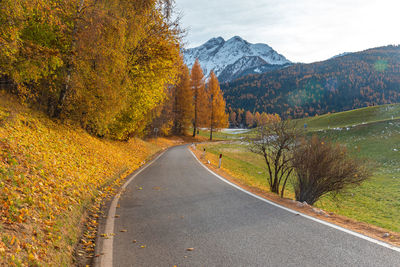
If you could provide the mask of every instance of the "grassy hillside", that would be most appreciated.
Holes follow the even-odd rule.
[[[152,155],[164,147],[171,145],[172,141],[160,139],[155,143],[134,139],[127,142],[119,142],[99,139],[92,136],[77,126],[57,123],[41,113],[22,106],[6,94],[0,94],[0,262],[0,266],[71,266],[73,250],[81,235],[82,217],[86,209],[93,208],[92,203],[100,200],[113,190],[114,185],[119,185],[124,177],[140,166]],[[92,241],[87,241],[85,248],[90,254],[93,250]],[[95,228],[97,223],[95,219],[90,222],[91,228]],[[90,240],[92,234],[86,233],[85,238]]]
[[[365,124],[376,122],[396,119],[400,119],[400,104],[390,104],[392,105],[373,106],[354,110],[331,114],[327,114],[320,116],[312,117],[301,119],[295,121],[300,127],[307,123],[307,129],[310,131],[320,130],[332,128],[340,128],[351,127],[356,125]]]
[[[309,125],[310,134],[315,133],[324,138],[345,144],[354,156],[370,159],[376,167],[373,177],[361,186],[341,195],[338,202],[326,196],[315,205],[326,210],[397,232],[400,232],[400,182],[400,105],[387,106],[373,107],[301,120]],[[223,167],[234,176],[250,186],[255,186],[268,191],[265,166],[262,157],[249,152],[245,143],[206,145],[211,158],[215,155],[223,154]],[[293,197],[293,190],[289,185],[287,197]],[[391,120],[391,115],[398,119]],[[358,125],[353,127],[345,126]]]

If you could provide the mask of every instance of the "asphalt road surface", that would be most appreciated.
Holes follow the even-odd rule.
[[[120,217],[115,220],[112,261],[114,266],[263,266],[395,266],[400,267],[400,252],[387,248],[295,214],[264,202],[229,185],[208,172],[191,154],[186,146],[171,148],[150,166],[144,170],[129,184],[119,200],[120,207],[115,210]]]

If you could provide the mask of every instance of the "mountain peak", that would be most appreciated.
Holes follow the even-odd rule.
[[[204,44],[203,45],[211,46],[216,45],[222,44],[226,42],[225,41],[222,37],[215,37],[217,38],[213,38],[209,40]]]
[[[226,42],[234,42],[232,41],[239,42],[248,42],[246,41],[242,38],[239,36],[235,36],[231,38]]]
[[[227,81],[232,77],[236,77],[245,70],[250,69],[254,69],[264,64],[278,66],[285,66],[292,63],[283,56],[279,54],[266,44],[251,44],[239,36],[235,36],[226,41],[221,37],[212,38],[202,45],[198,47],[187,49],[183,51],[185,63],[186,63],[190,69],[193,65],[196,59],[198,59],[205,75],[208,76],[213,69],[218,78],[223,72],[223,80],[219,80],[222,82]],[[271,68],[260,68],[266,70]]]

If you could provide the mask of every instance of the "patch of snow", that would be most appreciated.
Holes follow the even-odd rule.
[[[226,128],[227,129],[222,129],[221,132],[231,134],[239,134],[246,133],[250,131],[249,129],[239,129],[241,128],[236,129]]]

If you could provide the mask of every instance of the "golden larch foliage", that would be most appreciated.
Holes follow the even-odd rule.
[[[210,118],[209,127],[213,129],[217,129],[224,128],[228,127],[228,115],[226,112],[226,104],[217,78],[214,72],[212,70],[210,76],[208,83],[207,92],[210,100],[211,106],[208,111],[209,117]]]
[[[194,109],[193,132],[193,136],[195,136],[197,131],[197,129],[200,125],[201,123],[200,122],[204,115],[204,105],[206,101],[205,88],[204,75],[199,62],[197,58],[191,70],[191,84],[193,92],[194,98]]]

